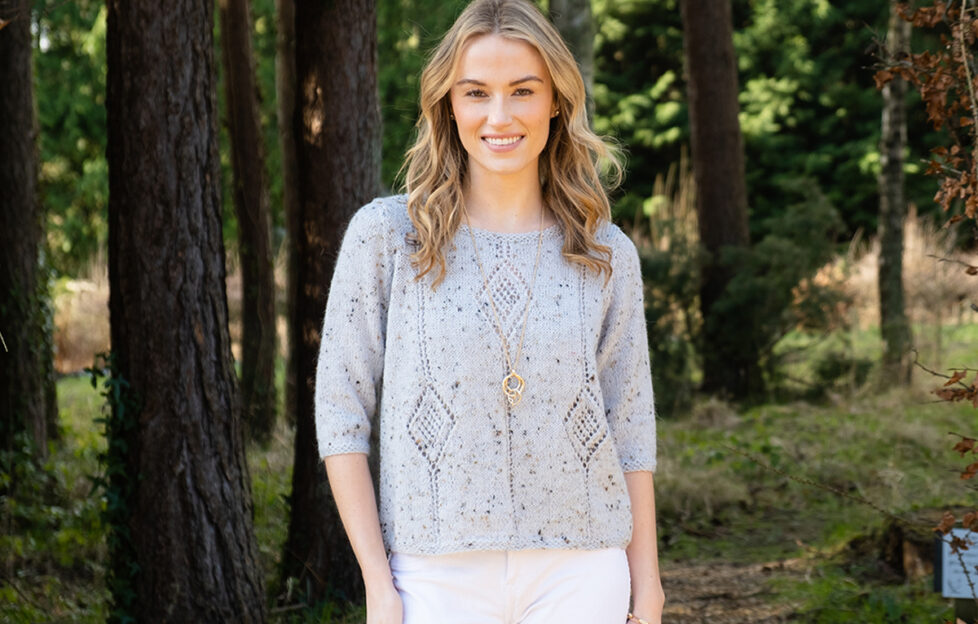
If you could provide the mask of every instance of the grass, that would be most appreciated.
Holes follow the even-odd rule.
[[[0,536],[0,552],[4,552],[3,582],[0,586],[0,620],[13,623],[62,622],[92,623],[105,621],[108,597],[104,582],[106,549],[99,514],[101,503],[94,495],[90,476],[97,474],[97,453],[105,444],[93,419],[99,415],[101,399],[85,378],[64,378],[58,384],[62,445],[51,445],[48,458],[40,469],[26,465],[18,466],[21,483],[29,484],[25,495],[16,499],[4,497],[0,506],[0,518],[6,530]]]
[[[693,419],[660,424],[660,461],[657,479],[657,502],[664,544],[663,552],[683,559],[700,553],[700,538],[711,537],[711,549],[723,558],[739,557],[749,562],[796,552],[796,541],[818,545],[863,532],[880,520],[880,512],[762,467],[745,454],[799,479],[806,479],[875,502],[896,515],[920,509],[968,503],[969,493],[952,469],[961,463],[950,450],[955,441],[945,434],[950,430],[978,431],[978,412],[969,406],[931,403],[925,395],[899,391],[838,406],[785,405],[752,408],[721,429],[704,426]]]
[[[930,590],[930,577],[893,585],[859,570],[864,562],[853,554],[851,545],[880,532],[891,514],[916,524],[923,535],[938,522],[944,508],[974,507],[974,490],[958,476],[970,459],[963,459],[951,450],[958,438],[948,433],[978,434],[978,411],[970,405],[939,402],[931,392],[945,381],[917,368],[913,385],[905,388],[882,379],[876,370],[867,369],[862,386],[849,377],[828,385],[828,392],[810,392],[820,381],[816,367],[830,353],[844,347],[848,363],[879,358],[879,337],[875,331],[855,331],[820,341],[804,335],[791,335],[781,349],[807,348],[806,357],[789,363],[792,378],[806,380],[784,396],[808,396],[810,400],[760,405],[738,412],[717,401],[700,402],[686,418],[660,422],[657,500],[662,560],[668,561],[708,560],[745,563],[800,558],[810,562],[809,578],[800,580],[788,577],[773,581],[774,599],[795,604],[801,622],[895,622],[940,621],[951,616],[951,602]],[[978,364],[978,325],[942,327],[939,341],[934,327],[916,327],[916,336],[930,336],[931,342],[918,337],[920,361],[937,370]],[[853,499],[862,499],[882,508],[883,512]]]
[[[798,620],[813,624],[849,624],[855,622],[862,624],[893,624],[953,621],[953,607],[934,593],[927,580],[895,585],[884,585],[863,581],[845,573],[837,567],[823,565],[815,569],[811,577],[803,582],[774,580],[771,587],[784,599],[792,600],[800,605]]]
[[[816,335],[793,331],[776,345],[774,356],[779,361],[778,382],[787,395],[819,400],[828,395],[850,395],[868,387],[873,392],[886,391],[902,384],[898,381],[880,378],[873,366],[882,356],[882,344],[877,328],[833,332],[827,335]],[[914,323],[912,327],[913,342],[918,362],[928,369],[944,373],[953,368],[975,367],[978,362],[978,324],[958,324],[935,326],[931,324]],[[933,386],[933,379],[922,367],[915,371],[917,389]]]
[[[846,556],[848,545],[879,530],[887,519],[878,510],[797,480],[809,480],[877,503],[890,513],[935,525],[943,508],[973,505],[973,493],[957,475],[966,461],[950,450],[956,440],[947,432],[978,433],[978,409],[936,402],[926,390],[939,384],[921,373],[914,388],[876,388],[830,394],[819,401],[761,405],[738,411],[718,401],[701,401],[689,415],[659,422],[659,466],[656,479],[661,555],[664,562],[716,561],[746,563],[804,557],[811,565],[808,578],[771,580],[774,599],[797,604],[805,622],[888,622],[937,621],[948,616],[948,602],[927,589],[927,579],[892,586],[860,571],[860,563]],[[53,496],[3,501],[0,517],[6,529],[0,538],[5,563],[0,591],[0,622],[102,622],[107,614],[104,533],[97,514],[102,504],[88,479],[98,471],[96,456],[104,444],[96,419],[103,401],[85,377],[67,377],[58,382],[63,444],[53,447],[43,473],[27,477],[54,481]],[[281,421],[268,447],[248,449],[259,557],[272,601],[290,590],[278,585],[278,570],[288,522],[286,498],[291,486],[293,432],[290,427]],[[330,622],[349,624],[363,622],[362,608],[321,605],[316,608],[272,611],[272,623]],[[945,355],[962,364],[978,361],[969,344],[978,344],[978,327],[951,327],[944,336]],[[855,336],[869,345],[871,334]],[[761,467],[755,459],[785,474]]]

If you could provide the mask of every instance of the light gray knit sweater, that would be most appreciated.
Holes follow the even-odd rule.
[[[558,224],[545,230],[536,285],[533,290],[522,354],[516,368],[527,384],[521,402],[511,408],[500,386],[507,371],[502,345],[467,229],[463,224],[446,254],[447,276],[434,292],[429,277],[416,281],[405,236],[412,231],[404,195],[374,200],[355,214],[344,237],[326,307],[316,383],[316,423],[320,456],[368,452],[371,428],[379,422],[381,526],[387,550],[432,554],[471,550],[625,547],[631,538],[631,517],[624,471],[654,470],[656,461],[654,407],[638,257],[633,243],[614,224],[603,224],[597,239],[612,248],[613,275],[610,281],[561,257],[562,230]],[[514,358],[534,267],[539,233],[505,234],[473,229],[492,294]]]

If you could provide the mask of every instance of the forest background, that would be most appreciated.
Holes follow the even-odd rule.
[[[950,615],[949,603],[928,589],[927,533],[943,509],[969,505],[948,453],[947,431],[974,432],[978,420],[970,406],[935,404],[926,393],[943,383],[919,368],[912,383],[883,369],[876,278],[883,98],[873,78],[881,65],[892,5],[884,1],[735,0],[732,5],[739,127],[743,137],[750,247],[733,265],[726,333],[744,333],[743,301],[747,301],[762,384],[731,403],[702,392],[704,336],[698,298],[703,253],[698,241],[681,9],[677,0],[594,0],[594,128],[620,141],[627,154],[627,178],[615,197],[614,218],[638,244],[643,261],[663,467],[657,478],[662,554],[672,621],[700,621],[696,613],[743,611],[741,621],[937,621]],[[43,462],[18,462],[8,446],[4,467],[2,615],[12,621],[103,621],[122,612],[108,589],[113,580],[107,497],[111,455],[98,428],[110,422],[84,368],[99,376],[108,361],[92,361],[109,347],[107,251],[109,239],[106,6],[98,1],[33,2],[30,13],[38,136],[38,196],[43,215],[42,284],[49,301],[58,384],[58,420]],[[310,591],[300,575],[284,573],[295,422],[286,405],[288,227],[276,91],[276,2],[253,0],[251,26],[276,280],[276,420],[267,439],[248,444],[258,563],[265,581],[269,618],[287,621],[359,621],[353,593]],[[975,287],[963,272],[972,263],[974,234],[969,221],[951,229],[934,199],[937,183],[925,174],[932,147],[947,143],[946,131],[934,129],[917,94],[907,94],[906,195],[905,282],[916,356],[933,371],[961,370],[976,364]],[[377,76],[382,129],[380,179],[384,189],[398,191],[397,173],[417,119],[417,78],[427,52],[466,3],[398,0],[376,6]],[[233,354],[241,360],[240,244],[224,66],[217,62],[222,221]],[[752,580],[720,592],[727,568]],[[912,48],[940,47],[934,35],[915,32]],[[695,573],[712,579],[712,588],[683,586]],[[215,19],[216,58],[221,58],[220,20]],[[879,501],[876,510],[858,501]]]

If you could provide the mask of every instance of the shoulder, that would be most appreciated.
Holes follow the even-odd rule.
[[[595,240],[600,244],[608,246],[611,250],[611,261],[613,269],[624,268],[632,270],[637,270],[639,264],[637,248],[631,238],[615,224],[609,221],[605,221],[599,227],[595,235]]]
[[[374,230],[389,228],[402,229],[405,223],[410,224],[407,212],[407,195],[393,195],[392,196],[378,197],[358,209],[351,219],[350,227],[356,226],[363,229]]]
[[[390,244],[397,245],[398,241],[403,241],[404,237],[413,227],[407,212],[407,195],[392,195],[394,196],[378,197],[358,209],[351,219],[347,231],[347,236],[355,236],[362,239],[373,238],[382,238]]]

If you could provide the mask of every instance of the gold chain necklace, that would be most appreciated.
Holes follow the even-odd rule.
[[[543,238],[543,209],[540,213],[538,244],[532,279],[528,293],[519,343],[514,359],[510,359],[510,351],[507,339],[490,289],[485,271],[481,262],[473,230],[468,217],[467,212],[463,205],[463,213],[472,242],[476,260],[479,267],[486,293],[490,303],[497,330],[502,341],[507,366],[509,371],[502,381],[502,389],[510,405],[515,406],[520,402],[525,388],[525,380],[516,372],[514,362],[519,361],[526,329],[529,310],[538,270]]]

